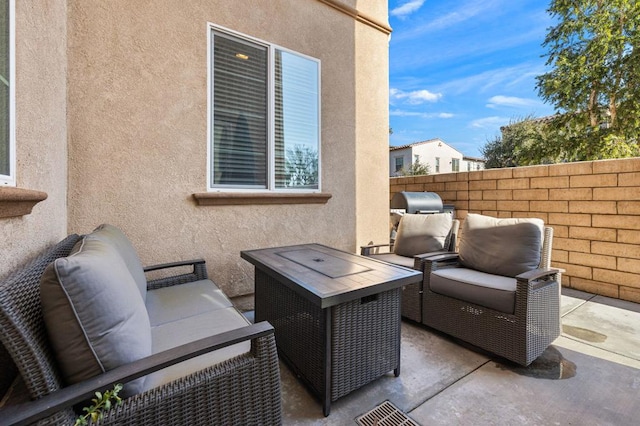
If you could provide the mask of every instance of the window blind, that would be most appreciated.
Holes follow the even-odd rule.
[[[216,33],[214,37],[213,106],[214,151],[213,155],[212,182],[217,185],[226,185],[265,188],[267,184],[267,148],[268,132],[267,125],[268,57],[266,47],[249,44],[226,35]]]

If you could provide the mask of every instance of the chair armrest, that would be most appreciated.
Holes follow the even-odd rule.
[[[455,258],[457,258],[458,253],[452,252],[445,252],[440,251],[436,252],[426,253],[415,255],[414,258],[415,258],[423,260],[427,260],[428,259],[434,261],[439,261],[442,259],[435,259],[435,257],[440,256],[446,256],[445,260],[448,260],[450,255],[455,255]]]
[[[0,412],[0,425],[28,425],[64,409],[92,398],[95,392],[113,388],[116,383],[125,383],[186,360],[241,342],[266,336],[274,333],[274,329],[268,322],[264,321],[249,326],[208,337],[176,347],[124,365],[79,383],[63,388],[37,400],[4,408]]]
[[[144,267],[144,272],[146,272],[164,269],[172,268],[176,267],[194,265],[205,264],[205,259],[193,259],[195,260],[181,261],[173,262],[154,265]]]
[[[537,280],[544,277],[558,274],[564,272],[564,270],[556,268],[540,268],[536,269],[522,273],[516,276],[517,281],[525,281],[529,282]]]
[[[201,259],[194,259],[196,260],[180,261],[148,266],[143,269],[145,273],[148,272],[168,269],[187,266],[193,266],[192,272],[160,278],[148,280],[147,285],[147,289],[149,290],[201,280],[209,278],[208,277],[206,269],[205,260]]]
[[[453,252],[446,252],[448,253],[434,254],[436,255],[427,256],[424,260],[434,263],[449,262],[456,261],[456,263],[459,259],[459,253]]]
[[[425,266],[427,261],[431,262],[431,266],[435,262],[435,258],[439,256],[456,254],[455,259],[457,259],[457,253],[453,252],[446,252],[439,251],[435,252],[419,254],[414,256],[414,269],[419,270],[425,272]],[[449,260],[448,255],[445,260]],[[442,262],[443,260],[439,260]]]
[[[367,255],[373,254],[371,250],[383,247],[387,247],[390,249],[394,246],[391,244],[373,244],[369,245],[361,246],[361,250],[360,254],[364,256],[369,256]]]

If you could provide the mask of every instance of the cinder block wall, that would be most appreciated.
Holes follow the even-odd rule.
[[[640,158],[624,159],[488,170],[423,176],[390,178],[390,199],[399,191],[426,191],[438,193],[445,204],[455,204],[457,218],[463,220],[468,212],[500,217],[538,217],[554,228],[552,266],[567,269],[561,280],[563,286],[621,299],[640,302]]]

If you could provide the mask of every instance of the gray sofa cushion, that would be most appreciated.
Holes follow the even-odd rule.
[[[233,307],[203,313],[152,327],[153,352],[157,353],[187,343],[224,332],[244,327],[250,324],[246,318]],[[184,377],[190,374],[215,365],[223,361],[245,353],[249,353],[251,345],[248,340],[225,348],[202,355],[159,371],[146,377],[145,389],[152,389],[156,387]]]
[[[146,300],[147,285],[147,281],[145,276],[143,267],[136,251],[127,237],[120,229],[112,225],[106,224],[102,224],[95,229],[92,233],[84,237],[87,238],[99,238],[111,244],[116,249],[123,259],[142,296],[143,300]]]
[[[499,276],[465,268],[446,268],[432,272],[429,278],[429,286],[433,292],[469,302],[506,313],[513,314],[515,305],[515,293],[517,282],[515,278]]]
[[[150,324],[142,298],[126,265],[116,250],[109,244],[99,239],[82,238],[78,243],[69,257],[57,259],[47,267],[41,279],[41,300],[44,319],[50,341],[66,382],[70,384],[77,383],[114,368],[150,355],[152,350]],[[126,384],[123,396],[139,393],[145,383],[143,378]]]
[[[466,267],[493,274],[514,277],[521,273],[537,268],[540,263],[544,223],[541,219],[531,218],[514,218],[502,219],[476,214],[468,214],[464,222],[459,249],[461,263]]]
[[[147,310],[152,327],[158,325],[217,310],[227,308],[233,306],[231,302],[223,292],[210,280],[206,279],[183,284],[150,290],[147,294],[146,305]]]
[[[452,225],[452,215],[448,213],[440,214],[406,214],[402,216],[399,224],[394,247],[394,253],[398,255],[412,257],[418,254],[427,253],[442,250],[447,244]]]

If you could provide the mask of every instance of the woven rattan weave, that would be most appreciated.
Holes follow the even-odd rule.
[[[560,270],[550,268],[553,231],[552,227],[545,227],[540,269],[519,275],[517,281],[514,314],[499,311],[431,291],[429,284],[430,273],[438,268],[460,267],[457,255],[444,255],[427,258],[424,263],[423,314],[422,320],[424,324],[524,366],[528,365],[539,356],[560,334]]]
[[[165,385],[123,400],[122,404],[111,409],[99,423],[105,425],[276,425],[281,423],[281,400],[279,368],[273,328],[265,323],[257,324],[206,339],[176,348],[115,369],[87,381],[64,388],[48,343],[40,306],[39,281],[46,266],[56,258],[67,255],[79,237],[73,234],[0,283],[0,341],[12,358],[34,401],[18,406],[10,406],[0,411],[0,424],[29,424],[44,416],[38,424],[57,425],[73,424],[76,415],[70,407],[98,390],[102,391],[123,380],[138,377],[185,359],[245,340],[251,339],[251,351],[247,353],[186,376]],[[168,277],[152,283],[150,287],[177,284],[207,276],[203,262],[196,262],[193,273],[179,275],[174,281]]]
[[[305,245],[243,252],[242,257],[255,264],[255,297],[256,319],[269,321],[274,327],[280,356],[323,403],[324,414],[329,415],[331,402],[336,400],[391,371],[398,375],[400,367],[400,303],[402,286],[421,279],[421,273],[407,268],[399,267],[317,245]],[[304,266],[288,260],[299,258],[288,253],[297,250],[307,253],[312,249],[317,255],[311,257],[311,261],[321,263],[323,273],[314,270],[315,264]],[[331,261],[338,257],[338,267]],[[346,269],[354,272],[342,274]],[[352,263],[351,267],[343,262]]]

